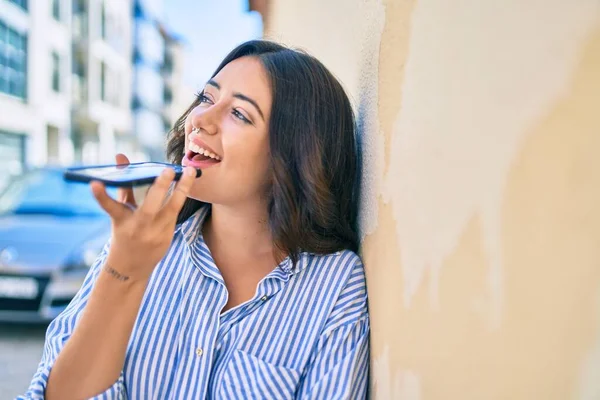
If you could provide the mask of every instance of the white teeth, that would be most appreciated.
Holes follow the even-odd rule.
[[[198,154],[204,155],[210,157],[219,161],[221,160],[221,158],[215,154],[207,150],[202,148],[193,142],[190,141],[188,145],[189,149],[194,152]]]

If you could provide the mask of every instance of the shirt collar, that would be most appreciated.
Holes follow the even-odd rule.
[[[298,273],[305,269],[309,264],[311,254],[304,252],[300,252],[298,258],[295,268],[294,267],[292,261],[290,257],[286,257],[277,267],[290,276]]]
[[[191,216],[185,221],[180,224],[178,228],[183,236],[187,244],[191,245],[197,240],[201,233],[201,229],[204,222],[206,218],[210,211],[211,206],[208,204],[204,204]]]

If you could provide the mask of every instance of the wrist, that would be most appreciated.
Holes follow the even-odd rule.
[[[120,263],[109,256],[102,265],[100,274],[105,280],[110,281],[116,285],[126,287],[146,286],[149,277],[141,277],[135,269],[126,267],[123,263]]]
[[[130,276],[122,273],[115,269],[110,265],[106,262],[102,267],[103,272],[108,274],[113,278],[117,280],[117,281],[126,282],[130,280]]]
[[[114,276],[106,271],[103,264],[100,268],[99,274],[94,284],[92,295],[90,299],[90,303],[99,304],[101,309],[110,310],[112,318],[117,318],[125,310],[129,309],[129,305],[134,304],[138,304],[141,300],[146,290],[146,283],[138,280],[130,279],[126,281],[117,280]]]

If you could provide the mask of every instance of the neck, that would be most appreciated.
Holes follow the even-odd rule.
[[[231,255],[236,254],[243,257],[254,257],[272,253],[274,248],[272,235],[269,227],[267,207],[263,204],[250,204],[235,207],[213,204],[210,215],[203,225],[203,235],[212,252],[217,252]]]

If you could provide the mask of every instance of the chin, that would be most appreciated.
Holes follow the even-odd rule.
[[[193,190],[196,188],[192,188],[188,194],[188,198],[202,202],[207,203],[213,203],[215,199],[214,199],[210,196],[206,196],[206,195],[205,191]]]
[[[219,195],[212,190],[207,189],[205,185],[195,185],[191,189],[187,197],[191,199],[210,204],[220,203],[222,199]]]

